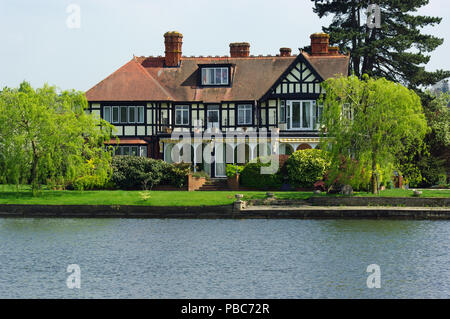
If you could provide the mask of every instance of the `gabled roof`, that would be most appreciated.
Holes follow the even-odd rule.
[[[328,79],[332,77],[341,76],[348,76],[348,70],[349,60],[350,56],[346,55],[326,56],[316,55],[318,56],[310,55],[306,52],[302,52],[302,54],[305,58],[311,65],[321,76],[324,80]]]
[[[219,57],[182,57],[181,66],[173,68],[164,67],[164,57],[135,57],[108,77],[86,92],[87,101],[177,101],[183,102],[194,101],[209,103],[225,101],[242,101],[259,100],[298,57],[294,56],[283,57],[277,56],[254,56],[241,58]],[[228,87],[202,87],[198,85],[199,73],[199,64],[230,64],[232,85]],[[326,56],[314,57],[303,52],[301,53],[324,80],[337,74],[347,75],[349,56]]]
[[[154,79],[150,75],[134,58],[109,76],[90,89],[86,93],[86,97],[88,101],[134,101],[169,100],[173,100],[173,98],[167,90],[163,87]]]

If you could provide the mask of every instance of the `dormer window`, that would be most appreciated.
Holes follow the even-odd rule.
[[[224,86],[229,85],[229,69],[231,69],[227,66],[216,67],[202,66],[201,69],[201,85],[206,86],[219,86],[223,85]]]

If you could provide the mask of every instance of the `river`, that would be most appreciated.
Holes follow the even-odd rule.
[[[199,220],[151,219],[0,219],[0,298],[450,298],[450,221],[346,220]],[[369,289],[366,282],[368,277],[367,266],[376,263],[380,268],[381,288]],[[79,264],[81,288],[69,289],[66,284],[69,264]]]

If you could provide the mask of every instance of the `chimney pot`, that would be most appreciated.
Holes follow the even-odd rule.
[[[284,57],[291,56],[291,50],[292,52],[291,48],[282,47],[284,48],[280,48],[280,56]]]
[[[182,41],[183,35],[176,31],[173,31],[164,33],[165,43],[165,65],[168,67],[178,67],[180,63],[182,55]]]
[[[311,40],[311,51],[312,55],[328,55],[329,41],[329,35],[325,33],[315,33],[310,36]]]
[[[234,58],[239,57],[249,57],[250,49],[250,44],[246,42],[240,42],[238,43],[230,43],[230,57]]]

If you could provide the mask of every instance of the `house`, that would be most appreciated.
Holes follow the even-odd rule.
[[[291,48],[281,48],[279,54],[264,56],[250,56],[250,43],[230,43],[230,56],[202,56],[192,57],[182,56],[182,43],[183,35],[177,32],[164,33],[165,56],[134,57],[126,64],[86,92],[90,112],[99,116],[116,126],[120,143],[115,153],[161,158],[169,162],[174,161],[174,148],[183,136],[193,140],[191,158],[196,164],[203,163],[201,168],[214,177],[225,177],[225,163],[237,162],[237,149],[241,149],[244,162],[272,151],[270,147],[262,146],[250,136],[266,131],[277,132],[278,153],[289,154],[296,150],[316,147],[319,141],[318,124],[322,109],[317,101],[324,92],[320,82],[332,77],[348,74],[349,56],[339,53],[338,48],[329,46],[329,35],[322,33],[311,34],[311,53],[300,50],[298,55],[291,54]],[[223,141],[219,157],[215,147],[211,153],[210,161],[199,160],[205,148],[215,141]],[[213,136],[203,136],[202,132],[212,132]],[[223,138],[216,138],[217,132],[223,133]],[[223,156],[225,161],[217,160]]]

